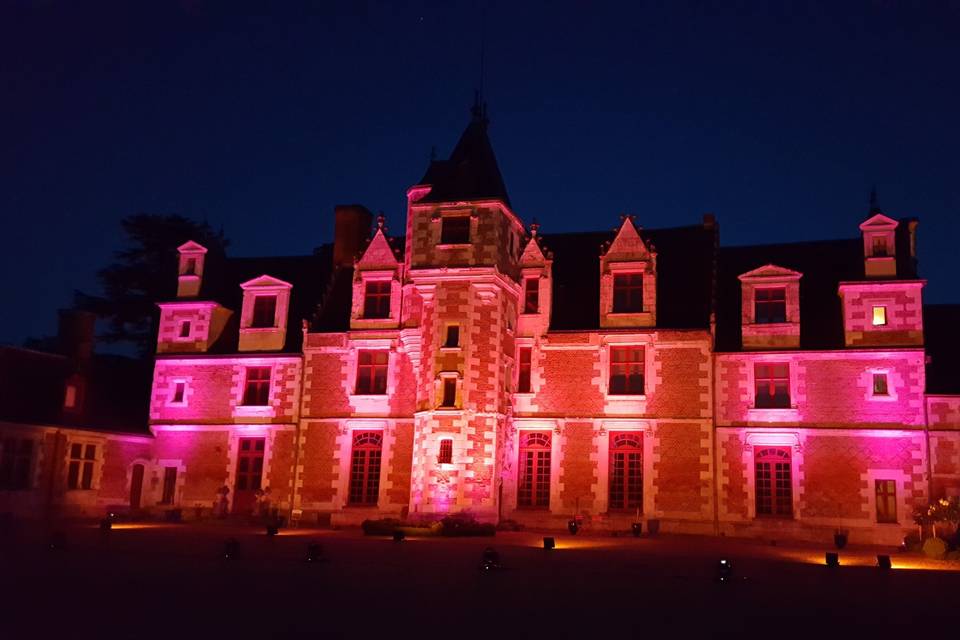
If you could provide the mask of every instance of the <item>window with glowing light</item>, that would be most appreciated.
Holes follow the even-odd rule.
[[[358,354],[356,389],[356,395],[386,395],[387,373],[389,354],[386,350],[361,350]]]
[[[531,393],[532,364],[532,347],[520,347],[518,350],[518,376],[517,393]]]
[[[443,464],[452,464],[453,443],[452,439],[442,439],[439,444],[438,463]]]
[[[762,324],[782,323],[786,322],[786,290],[782,287],[776,288],[760,288],[755,290],[755,323]]]
[[[382,452],[382,431],[358,431],[353,433],[348,500],[351,505],[376,505],[378,501]]]
[[[34,444],[33,439],[8,437],[0,441],[0,490],[25,490],[31,488],[31,482],[30,478],[33,460]]]
[[[789,375],[789,365],[785,363],[757,363],[754,370],[755,374],[755,408],[790,408]]]
[[[613,313],[639,313],[643,311],[643,274],[638,273],[630,274],[615,274],[613,281]]]
[[[609,395],[644,395],[644,348],[640,346],[616,346],[610,348]]]
[[[269,397],[271,374],[271,367],[248,367],[246,370],[245,384],[243,398],[243,405],[248,406],[267,406],[269,403]]]
[[[521,432],[518,471],[518,506],[528,508],[548,508],[550,499],[551,437],[550,432]]]
[[[365,284],[363,317],[367,319],[385,319],[390,317],[391,281],[370,281]]]
[[[94,472],[96,461],[96,445],[75,443],[70,446],[69,454],[67,484],[68,488],[72,490],[87,490],[92,489]]]
[[[895,480],[879,479],[875,481],[876,511],[877,523],[897,523],[896,492],[896,484]]]
[[[77,386],[74,384],[67,384],[65,388],[64,407],[68,409],[72,409],[76,407],[77,403]]]
[[[873,306],[872,311],[872,326],[885,326],[887,323],[886,306]]]
[[[441,219],[441,235],[440,244],[468,244],[470,241],[470,216],[448,216]]]
[[[274,295],[259,295],[254,297],[254,302],[252,319],[251,324],[251,328],[272,328],[276,326],[276,311],[277,297]]]
[[[791,450],[786,447],[756,449],[755,454],[755,484],[756,512],[757,516],[786,518],[792,518],[792,493]]]
[[[539,312],[539,278],[526,278],[524,281],[524,301],[523,314],[535,314]]]
[[[633,510],[642,509],[643,498],[642,493],[642,432],[614,432],[610,434],[609,453],[609,472],[608,509],[613,510]]]
[[[873,395],[878,396],[885,396],[889,395],[888,382],[888,378],[886,373],[873,373]]]

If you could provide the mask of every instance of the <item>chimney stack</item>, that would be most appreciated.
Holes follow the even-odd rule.
[[[335,205],[335,224],[333,258],[334,267],[352,267],[356,258],[369,238],[373,218],[371,212],[364,206],[357,204],[351,205]]]
[[[96,317],[93,313],[74,309],[59,310],[58,342],[60,351],[78,365],[89,361],[93,355]]]

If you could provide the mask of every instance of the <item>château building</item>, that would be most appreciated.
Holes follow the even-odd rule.
[[[529,526],[560,527],[577,515],[597,529],[626,529],[633,521],[657,519],[663,531],[824,540],[843,527],[854,541],[897,543],[913,526],[913,510],[933,498],[960,492],[960,394],[952,379],[926,377],[940,363],[925,345],[923,287],[916,265],[917,220],[890,218],[873,201],[865,219],[851,218],[851,239],[739,247],[724,247],[713,215],[692,226],[647,230],[636,216],[622,216],[613,232],[546,234],[514,213],[488,137],[486,115],[477,110],[448,160],[432,161],[422,179],[408,190],[404,232],[394,235],[362,205],[336,206],[334,241],[308,256],[255,259],[214,257],[193,241],[178,248],[177,298],[161,302],[147,436],[72,432],[56,456],[37,443],[23,491],[35,490],[45,464],[66,481],[92,445],[90,484],[61,492],[64,512],[98,516],[116,504],[150,512],[179,508],[185,517],[208,514],[216,508],[247,515],[267,502],[303,523],[357,524],[372,517],[435,518],[465,510],[488,521],[514,520]],[[4,474],[19,440],[37,438],[29,425],[1,422]]]

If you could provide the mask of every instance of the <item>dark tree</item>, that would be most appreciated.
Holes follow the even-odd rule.
[[[199,223],[179,215],[136,214],[123,219],[121,224],[130,244],[115,254],[115,261],[97,272],[104,294],[97,296],[78,291],[74,293],[76,307],[94,312],[100,319],[105,321],[106,331],[98,337],[108,343],[134,346],[141,357],[146,357],[154,351],[158,302],[172,299],[176,296],[177,247],[191,239],[208,248],[207,263],[223,258],[227,243],[222,230],[216,232],[205,222]]]

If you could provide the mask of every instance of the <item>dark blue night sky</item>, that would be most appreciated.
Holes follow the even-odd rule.
[[[180,213],[225,227],[233,255],[305,253],[331,238],[333,204],[357,201],[385,213],[394,232],[401,233],[405,189],[422,176],[433,145],[445,157],[467,122],[478,72],[482,17],[486,13],[486,96],[493,142],[514,207],[524,220],[539,219],[545,232],[612,228],[625,211],[650,228],[696,223],[706,211],[718,215],[724,245],[854,236],[867,211],[870,187],[877,185],[880,205],[890,216],[919,216],[919,256],[928,302],[960,301],[954,266],[960,209],[960,2],[705,3],[481,2],[476,3],[171,2],[5,2],[0,12],[0,209],[4,222],[5,311],[0,318],[0,343],[54,332],[57,308],[70,304],[73,289],[96,290],[95,272],[121,244],[118,220],[134,212]]]

